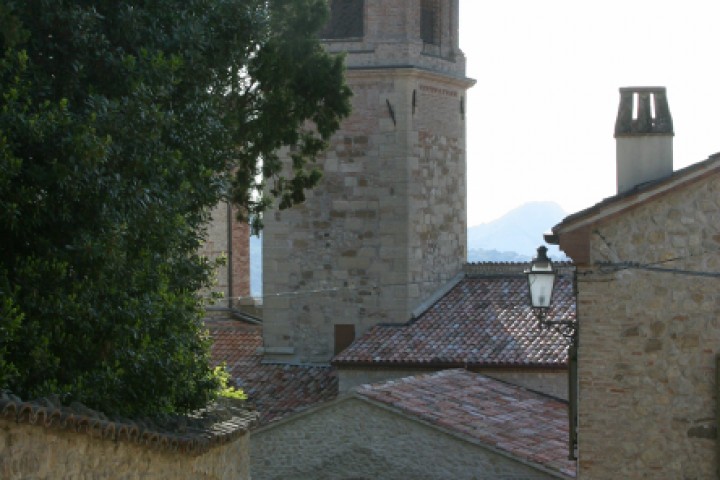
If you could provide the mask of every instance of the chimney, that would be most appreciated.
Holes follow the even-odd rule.
[[[621,194],[631,190],[638,185],[668,176],[673,172],[673,160],[672,143],[674,134],[672,120],[668,105],[665,87],[620,87],[620,103],[615,128],[617,175],[617,193]]]

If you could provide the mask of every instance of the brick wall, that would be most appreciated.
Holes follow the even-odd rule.
[[[228,207],[226,203],[221,203],[212,210],[212,218],[208,228],[208,237],[200,253],[213,260],[221,256],[226,257],[227,263],[217,269],[215,278],[216,283],[210,290],[223,294],[223,300],[218,300],[217,305],[221,307],[228,307],[230,298],[246,297],[250,295],[249,225],[244,222],[237,222],[233,208],[230,224],[232,235],[228,237]],[[229,270],[233,274],[231,279],[228,274]]]
[[[717,460],[715,357],[720,351],[720,278],[688,275],[681,271],[720,272],[720,183],[716,175],[699,183],[684,187],[596,225],[590,236],[591,260],[588,266],[578,268],[578,316],[580,324],[579,365],[579,477],[584,480],[613,478],[704,479],[716,478]],[[674,271],[652,271],[636,268],[601,267],[600,262],[620,263],[631,262]]]
[[[236,217],[237,211],[233,208],[231,225],[232,231],[232,262],[231,266],[232,272],[232,290],[230,294],[233,298],[250,297],[250,245],[249,241],[250,235],[250,228],[248,223],[238,221]]]

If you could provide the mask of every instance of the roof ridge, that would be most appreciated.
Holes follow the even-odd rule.
[[[469,262],[464,265],[463,271],[467,277],[485,276],[490,277],[517,276],[524,275],[526,269],[530,268],[531,262]],[[562,260],[564,261],[553,261],[553,265],[560,274],[566,274],[574,271],[574,264],[570,261]]]
[[[411,317],[408,323],[423,315],[425,312],[438,302],[462,281],[465,276],[464,272],[460,272],[430,295],[426,300],[415,308],[411,313]]]

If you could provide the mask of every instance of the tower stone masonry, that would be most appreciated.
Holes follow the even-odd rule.
[[[458,43],[459,0],[332,0],[330,20],[322,35],[328,52],[346,54],[347,82],[353,92],[352,113],[333,137],[320,163],[324,175],[320,185],[308,194],[306,202],[288,210],[271,212],[265,219],[263,255],[264,349],[266,362],[325,363],[358,336],[377,323],[402,323],[408,321],[416,308],[461,272],[466,256],[465,94],[474,82],[465,76],[465,60]]]

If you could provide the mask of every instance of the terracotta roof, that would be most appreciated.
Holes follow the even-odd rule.
[[[248,405],[256,409],[260,416],[259,424],[264,424],[325,401],[333,400],[338,395],[338,381],[334,367],[267,364],[262,363],[262,355],[258,353],[258,348],[262,346],[262,327],[233,320],[214,320],[210,319],[205,321],[213,341],[211,352],[214,364],[225,363],[237,387],[243,389],[248,396]]]
[[[257,365],[259,357],[257,351],[263,345],[262,338],[262,326],[250,324],[235,320],[227,320],[205,319],[205,325],[209,330],[213,342],[211,350],[212,361],[216,364],[224,362],[230,367],[240,365]]]
[[[567,340],[555,331],[540,329],[528,303],[527,280],[523,274],[502,273],[493,275],[466,276],[446,294],[417,318],[401,325],[380,325],[373,327],[364,335],[333,359],[333,364],[338,366],[373,365],[419,367],[494,367],[565,368],[567,364]],[[571,277],[567,275],[558,277],[550,317],[560,320],[569,320],[576,316]],[[523,264],[515,264],[514,271],[521,271]],[[475,272],[483,265],[476,265]]]
[[[546,396],[469,371],[454,369],[430,374],[404,378],[380,384],[360,386],[356,391],[357,395],[386,405],[451,432],[469,437],[495,450],[504,452],[525,462],[573,477],[576,470],[574,461],[568,460],[568,415],[567,404],[551,397]]]
[[[218,407],[199,411],[189,415],[168,416],[162,419],[113,419],[79,404],[64,406],[58,401],[48,398],[31,401],[24,401],[8,392],[0,391],[0,418],[50,429],[69,431],[88,435],[96,439],[133,443],[157,450],[195,455],[204,453],[214,447],[229,443],[245,433],[257,420],[257,413],[243,409]]]

